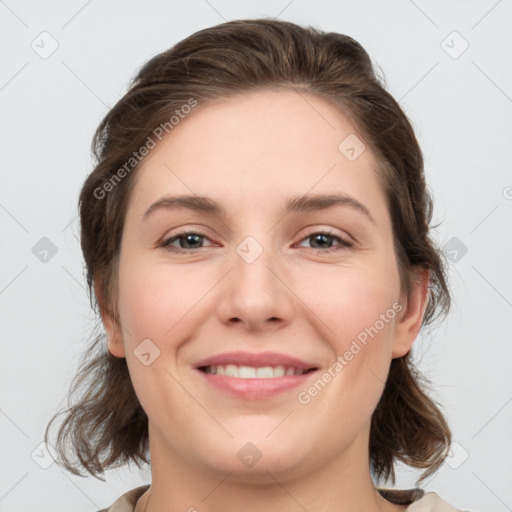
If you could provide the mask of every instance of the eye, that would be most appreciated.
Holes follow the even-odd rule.
[[[202,248],[197,246],[200,242],[200,238],[208,238],[205,234],[198,231],[188,230],[181,232],[174,236],[166,240],[159,244],[159,247],[163,247],[171,251],[176,252],[185,252],[189,253],[194,252]],[[180,247],[177,247],[172,245],[175,241],[179,241]],[[192,243],[193,247],[189,248],[185,246]]]
[[[333,247],[329,247],[326,249],[319,252],[331,252],[345,249],[352,248],[354,244],[338,236],[332,231],[327,230],[325,231],[315,232],[310,234],[301,240],[305,241],[309,239],[314,240],[313,244],[316,245],[320,244],[320,249],[325,248],[325,244],[328,244],[328,240],[331,239],[337,241],[340,245]]]
[[[159,246],[174,252],[193,253],[205,247],[201,243],[201,239],[208,239],[207,235],[199,231],[191,230],[187,230],[181,232],[174,236],[163,241]],[[354,244],[337,235],[333,231],[325,230],[326,231],[315,232],[308,235],[301,241],[313,240],[313,245],[320,246],[312,249],[318,249],[322,252],[331,252],[345,249],[352,248]],[[339,244],[333,247],[328,241],[330,238]],[[179,243],[179,247],[174,246],[175,241]]]

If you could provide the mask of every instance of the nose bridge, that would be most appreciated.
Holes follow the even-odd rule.
[[[291,297],[287,288],[278,276],[280,266],[278,256],[273,251],[272,232],[268,233],[261,229],[258,234],[245,236],[235,248],[235,253],[232,259],[233,269],[228,275],[228,285],[224,290],[224,294],[218,305],[218,311],[223,321],[228,321],[236,318],[252,329],[262,328],[268,320],[288,320],[292,310]]]
[[[233,259],[235,268],[234,271],[234,284],[239,285],[243,288],[249,287],[253,289],[254,293],[260,293],[264,292],[268,295],[278,292],[275,273],[275,268],[279,266],[276,254],[274,254],[271,239],[271,234],[264,234],[259,233],[258,235],[247,235],[235,248],[236,255]]]

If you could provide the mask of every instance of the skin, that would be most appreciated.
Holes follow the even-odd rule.
[[[120,254],[118,312],[116,320],[101,300],[99,281],[96,286],[111,354],[126,359],[136,393],[149,419],[152,486],[139,500],[135,511],[190,510],[192,506],[200,512],[269,511],[400,511],[407,507],[390,503],[376,492],[370,475],[368,445],[371,416],[384,389],[391,359],[408,353],[420,329],[427,299],[428,271],[422,273],[423,280],[408,299],[401,294],[390,216],[374,170],[377,163],[369,147],[354,161],[349,161],[337,148],[346,135],[358,133],[350,121],[329,103],[308,94],[279,90],[262,90],[206,105],[199,105],[151,152],[139,172],[127,210]],[[195,362],[212,355],[234,350],[275,351],[313,362],[320,370],[309,384],[266,400],[238,399],[211,388],[193,368]],[[373,324],[398,301],[404,308],[305,406],[296,397],[345,353],[358,334]],[[329,210],[283,215],[283,204],[290,195],[310,193],[346,193],[367,206],[376,224],[351,207],[335,206]],[[143,214],[156,199],[170,195],[193,194],[215,198],[226,210],[226,218],[185,210],[156,210],[143,222]],[[172,245],[190,253],[175,253],[157,244],[178,234],[184,227],[206,233],[205,239],[175,241]],[[246,236],[252,236],[262,247],[263,253],[250,265],[235,250]],[[146,367],[133,352],[147,338],[159,348],[161,354]],[[244,467],[236,453],[250,440],[263,455],[252,468]],[[356,245],[350,250],[328,237],[327,246],[312,235],[328,228]],[[331,246],[340,250],[326,253]]]

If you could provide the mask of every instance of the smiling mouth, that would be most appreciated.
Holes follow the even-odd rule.
[[[201,371],[208,374],[243,379],[267,379],[278,378],[288,376],[297,376],[306,374],[317,370],[317,368],[302,369],[290,366],[279,365],[273,366],[253,367],[240,365],[229,364],[223,365],[202,366],[198,368]]]

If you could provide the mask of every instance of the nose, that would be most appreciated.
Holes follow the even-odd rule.
[[[253,240],[246,245],[241,243],[231,261],[233,266],[230,272],[225,276],[221,291],[221,295],[217,308],[217,313],[221,322],[252,332],[275,330],[283,327],[291,322],[294,312],[294,295],[287,282],[287,267],[269,250],[265,249],[258,255],[261,250]]]

